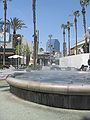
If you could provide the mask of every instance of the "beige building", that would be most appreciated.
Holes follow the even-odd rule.
[[[81,41],[80,40],[77,44],[77,52],[78,54],[83,53],[84,53],[83,48],[84,43],[85,45],[85,38],[82,38]],[[75,55],[76,53],[76,44],[73,44],[75,45],[71,48],[70,52],[71,50],[71,55]],[[87,38],[87,41],[89,45],[89,38]]]

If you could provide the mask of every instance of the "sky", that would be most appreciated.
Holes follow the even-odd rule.
[[[78,41],[81,39],[84,33],[83,26],[83,19],[81,11],[82,10],[80,4],[80,0],[36,0],[36,27],[38,31],[39,29],[39,46],[44,48],[45,50],[46,48],[46,43],[49,38],[48,35],[52,34],[52,39],[58,39],[60,43],[60,49],[62,52],[63,34],[63,30],[61,29],[61,25],[64,24],[66,24],[69,19],[72,24],[74,22],[74,18],[72,15],[73,11],[79,10],[80,11],[80,15],[78,19]],[[27,40],[32,42],[33,40],[33,21],[32,4],[32,0],[14,0],[10,1],[8,0],[7,3],[7,19],[9,19],[15,17],[19,18],[24,21],[25,25],[26,23],[27,28],[23,28],[22,30],[18,30],[17,32],[19,35],[19,33],[23,35]],[[90,5],[86,7],[86,24],[87,28],[90,26]],[[72,47],[75,42],[75,34],[74,25],[71,29],[71,45]],[[3,18],[3,0],[0,0],[0,18]],[[66,30],[66,40],[68,46],[67,32]]]

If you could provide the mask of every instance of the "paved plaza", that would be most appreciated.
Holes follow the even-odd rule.
[[[63,109],[50,107],[45,106],[36,104],[31,102],[25,101],[13,95],[9,92],[9,87],[5,80],[1,81],[0,82],[0,120],[90,120],[90,111],[86,111],[74,110]]]

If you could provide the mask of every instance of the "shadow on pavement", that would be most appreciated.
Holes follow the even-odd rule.
[[[90,118],[86,117],[83,118],[83,119],[80,120],[90,120]]]
[[[10,85],[2,85],[4,86],[0,86],[0,88],[10,87],[8,86]]]

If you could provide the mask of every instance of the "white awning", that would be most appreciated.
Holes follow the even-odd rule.
[[[15,55],[11,56],[7,57],[9,58],[23,58],[23,56]]]

